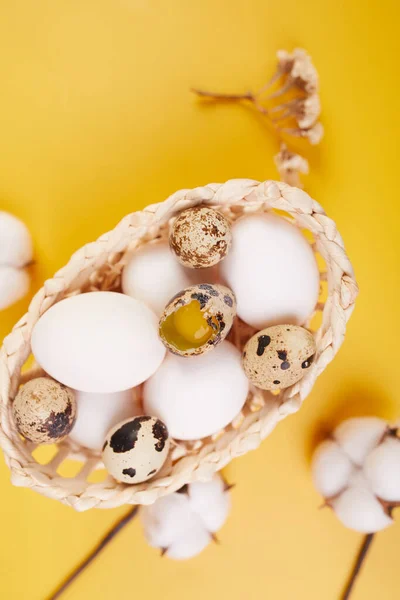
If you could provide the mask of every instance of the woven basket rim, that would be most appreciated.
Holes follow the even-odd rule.
[[[223,468],[234,458],[256,448],[281,419],[300,408],[302,402],[311,390],[315,381],[335,355],[343,342],[347,322],[352,312],[358,291],[352,266],[346,254],[343,242],[334,222],[325,213],[321,206],[304,191],[281,182],[269,181],[262,182],[246,179],[235,179],[222,183],[177,191],[164,201],[128,215],[121,220],[114,229],[76,251],[67,264],[48,280],[32,299],[28,310],[5,339],[0,354],[0,442],[15,485],[29,487],[42,494],[59,500],[80,511],[95,507],[107,508],[128,504],[151,504],[159,497],[172,492],[193,481],[210,479],[215,472]],[[170,472],[142,484],[130,486],[109,480],[100,484],[83,484],[83,473],[75,479],[62,478],[55,473],[55,464],[44,466],[35,462],[28,444],[23,442],[14,427],[10,407],[21,380],[21,368],[30,354],[30,338],[33,326],[41,315],[67,292],[80,289],[79,281],[86,281],[89,276],[113,257],[139,243],[154,238],[161,227],[180,211],[200,203],[222,209],[255,212],[259,210],[280,210],[291,216],[299,227],[310,230],[315,240],[315,249],[324,259],[327,267],[328,297],[324,307],[322,324],[316,335],[317,351],[316,359],[306,376],[301,381],[266,403],[260,411],[247,416],[237,430],[226,432],[220,439],[177,461]],[[70,447],[61,445],[59,461],[71,451]],[[87,466],[100,460],[86,453]]]

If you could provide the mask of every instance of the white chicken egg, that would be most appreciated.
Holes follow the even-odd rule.
[[[151,308],[157,316],[161,315],[170,299],[181,290],[189,286],[191,281],[184,267],[180,264],[171,250],[167,242],[160,242],[152,244],[147,244],[133,253],[122,274],[122,289],[124,293],[143,302]]]
[[[260,330],[274,324],[287,323],[301,326],[312,313],[318,300],[319,290],[319,273],[316,261],[310,245],[300,231],[284,219],[273,214],[244,216],[232,226],[233,241],[231,250],[221,265],[221,274],[237,297],[237,314],[243,321]]]
[[[163,360],[166,350],[158,336],[158,320],[154,313],[143,303],[126,295],[113,292],[91,292],[67,298],[57,303],[44,313],[34,327],[31,341],[32,351],[38,364],[55,379],[76,390],[94,393],[111,393],[132,388],[144,381],[155,372]]]
[[[71,440],[80,445],[95,451],[101,451],[107,434],[110,429],[120,422],[137,415],[141,414],[140,405],[137,398],[135,390],[127,390],[119,392],[104,394],[75,391],[75,397],[77,404],[77,418],[74,426],[69,436]]]
[[[144,385],[144,405],[145,413],[157,416],[167,425],[171,437],[182,440],[191,440],[203,438],[215,433],[229,424],[240,411],[246,400],[250,384],[242,368],[240,352],[229,342],[224,341],[211,352],[198,356],[194,359],[186,359],[169,353],[160,368]]]

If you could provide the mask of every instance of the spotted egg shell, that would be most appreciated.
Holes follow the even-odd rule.
[[[307,330],[301,327],[293,325],[277,325],[262,330],[253,336],[246,344],[243,354],[243,367],[248,378],[256,387],[266,390],[284,389],[299,381],[313,362],[316,347],[313,335]]]
[[[227,254],[231,245],[231,230],[229,222],[222,214],[211,208],[199,206],[184,210],[174,222],[169,239],[171,247],[180,262],[184,265],[195,269],[209,267],[218,264]]]
[[[59,442],[69,434],[73,427],[76,419],[76,400],[72,390],[48,377],[40,377],[29,381],[20,389],[13,403],[13,412],[14,420],[18,430],[26,439],[35,443],[50,443]]]
[[[161,339],[166,347],[173,353],[185,357],[194,356],[203,354],[219,344],[223,340],[225,339],[231,329],[236,312],[236,301],[235,296],[231,290],[224,286],[216,284],[202,284],[191,286],[180,292],[169,302],[160,320],[160,326],[159,331]],[[201,346],[184,350],[180,350],[166,339],[162,329],[162,325],[169,316],[184,306],[189,304],[194,301],[198,301],[200,305],[200,309],[204,315],[205,319],[210,321],[210,326],[214,316],[220,327],[211,338],[206,343]]]
[[[110,430],[104,443],[102,456],[105,467],[116,480],[124,483],[133,484],[145,481],[153,477],[162,467],[168,455],[170,442],[168,431],[164,423],[155,417],[147,416],[138,416],[121,422]]]

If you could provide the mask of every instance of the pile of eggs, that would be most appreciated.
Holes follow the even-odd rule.
[[[171,445],[185,441],[200,440],[216,434],[230,424],[242,410],[252,386],[275,393],[300,381],[312,364],[316,349],[313,334],[301,326],[314,312],[319,296],[319,272],[312,249],[300,230],[286,220],[271,213],[245,215],[232,224],[219,212],[211,208],[200,206],[182,211],[170,226],[169,241],[156,240],[140,247],[127,256],[122,276],[122,292],[108,291],[89,292],[68,297],[55,304],[40,317],[33,330],[31,340],[32,354],[47,376],[33,379],[21,387],[13,403],[13,414],[17,429],[24,438],[37,444],[59,442],[68,436],[72,442],[102,455],[105,468],[119,482],[134,484],[151,479],[171,462]],[[235,321],[251,327],[254,334],[247,340],[242,353],[227,337]]]

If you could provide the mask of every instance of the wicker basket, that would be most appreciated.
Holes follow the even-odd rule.
[[[333,221],[326,216],[322,208],[303,191],[278,182],[269,181],[262,183],[251,180],[233,180],[225,183],[178,191],[165,201],[125,217],[115,229],[77,251],[71,258],[68,264],[47,281],[31,302],[28,313],[18,322],[4,341],[0,357],[1,428],[0,440],[14,485],[27,487],[82,511],[92,508],[110,508],[126,504],[151,504],[159,497],[170,493],[195,480],[206,480],[236,457],[256,448],[282,418],[298,410],[319,375],[333,358],[343,341],[347,322],[351,314],[358,291],[351,265],[345,253],[342,239]],[[100,483],[92,483],[87,480],[102,464],[99,456],[66,440],[57,446],[55,456],[46,464],[39,464],[32,455],[37,447],[19,438],[12,419],[11,404],[20,384],[43,373],[37,366],[21,375],[21,370],[30,355],[30,338],[33,327],[41,315],[56,302],[69,295],[92,290],[119,289],[121,272],[127,251],[167,235],[169,221],[180,211],[200,203],[217,208],[233,221],[243,214],[276,210],[303,230],[311,231],[313,248],[320,263],[325,265],[321,270],[321,297],[315,313],[305,325],[316,330],[317,350],[316,359],[304,378],[298,383],[274,396],[252,388],[242,413],[222,432],[208,439],[174,446],[170,459],[156,478],[148,482],[131,486],[118,483],[106,475]],[[71,458],[80,461],[78,474],[74,477],[62,477],[58,471],[63,462]],[[243,329],[239,320],[232,334],[234,343],[240,347],[251,333]]]

